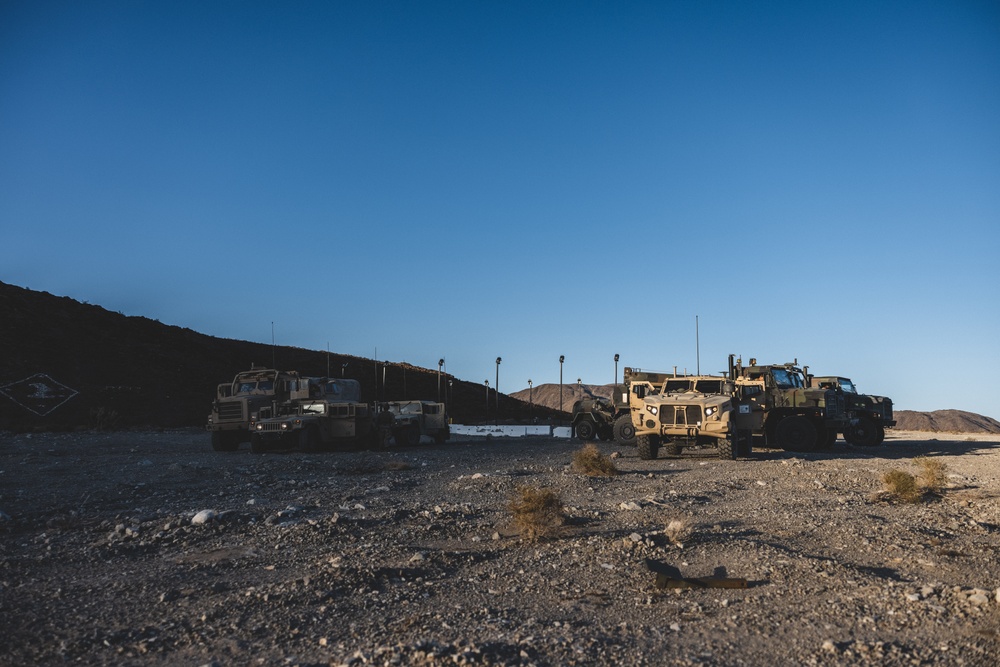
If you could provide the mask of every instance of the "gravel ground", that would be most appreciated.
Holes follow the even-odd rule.
[[[720,461],[707,449],[649,461],[601,442],[622,474],[599,479],[576,473],[570,463],[581,442],[546,439],[464,441],[384,452],[254,454],[212,452],[204,431],[0,435],[0,664],[399,665],[996,665],[1000,640],[1000,438],[897,433],[880,449],[854,449],[841,442],[824,454],[798,455],[764,449],[749,460]],[[525,542],[513,528],[509,503],[519,486],[551,489],[563,502],[567,521],[557,538]],[[937,457],[947,465],[947,488],[917,504],[891,501],[883,492],[882,474],[894,468],[917,473],[917,456]],[[677,568],[686,577],[726,576],[748,580],[747,588],[659,589],[651,566]],[[679,536],[666,529],[673,520],[688,530]]]

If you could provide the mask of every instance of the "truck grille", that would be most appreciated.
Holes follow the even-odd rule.
[[[243,403],[240,401],[220,402],[218,409],[218,413],[219,421],[242,421],[245,419],[243,413]]]
[[[703,420],[701,406],[695,405],[689,405],[687,406],[662,406],[659,413],[660,424],[679,425],[696,425]]]
[[[846,404],[845,397],[840,393],[834,390],[827,390],[824,395],[825,411],[825,417],[828,419],[843,419],[846,415]]]
[[[281,429],[281,422],[269,423],[257,423],[257,432],[275,432],[286,431],[290,429]]]

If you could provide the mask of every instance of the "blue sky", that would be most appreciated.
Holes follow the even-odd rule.
[[[1,1],[0,13],[0,280],[223,337],[271,342],[302,347],[435,367],[440,356],[460,379],[495,382],[495,357],[502,356],[500,391],[558,381],[560,353],[566,382],[611,383],[616,352],[624,365],[653,369],[697,368],[695,321],[698,317],[701,371],[721,371],[730,352],[772,363],[797,359],[819,374],[849,374],[863,391],[891,396],[902,410],[964,409],[1000,418],[1000,122],[1000,5],[994,2],[119,2]]]

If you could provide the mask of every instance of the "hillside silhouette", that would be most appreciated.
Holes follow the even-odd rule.
[[[363,401],[411,399],[438,400],[439,372],[399,362],[389,363],[348,355],[214,337],[140,316],[126,316],[97,306],[0,282],[0,430],[68,430],[95,427],[184,427],[205,425],[218,384],[231,381],[236,373],[256,366],[294,370],[309,376],[340,376],[360,380]],[[456,423],[476,423],[560,419],[556,410],[534,406],[501,393],[497,419],[495,390],[491,389],[488,416],[485,386],[440,374],[440,396],[448,405],[448,412]]]

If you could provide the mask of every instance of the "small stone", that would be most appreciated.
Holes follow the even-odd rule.
[[[681,628],[680,624],[674,623],[670,625],[670,630],[674,631],[675,632],[680,632]]]
[[[836,645],[830,640],[825,640],[823,643],[821,649],[829,653],[836,653],[837,649]]]
[[[500,536],[499,532],[495,532],[491,535],[492,540],[496,541],[501,539],[501,534]]]
[[[759,486],[767,486],[767,482],[766,482],[762,480],[757,480],[756,483]]]
[[[251,506],[256,504],[256,500],[252,498],[246,501],[246,505],[251,505]]]
[[[979,592],[977,592],[969,597],[968,601],[972,604],[977,606],[981,606],[986,604],[990,601],[986,594]]]
[[[639,533],[635,533],[630,534],[629,538],[632,542],[637,543],[642,542],[643,538],[642,537]]]
[[[925,598],[932,596],[935,592],[934,588],[930,586],[924,586],[921,590],[921,595]]]
[[[209,510],[203,510],[197,513],[191,520],[192,525],[201,525],[213,521],[218,518],[219,515],[217,511],[208,509]]]

